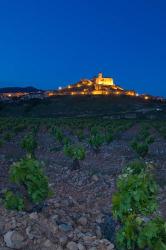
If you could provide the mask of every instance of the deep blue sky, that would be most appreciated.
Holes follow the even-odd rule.
[[[129,89],[133,88],[140,93],[146,92],[156,95],[166,95],[166,0],[53,0],[0,0],[0,87],[12,85],[33,85],[40,88],[49,89],[75,82],[81,78],[91,78],[99,72],[103,72],[107,76],[112,76],[117,84]]]

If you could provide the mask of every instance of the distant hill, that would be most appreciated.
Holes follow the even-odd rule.
[[[1,94],[4,93],[11,93],[24,92],[29,93],[33,92],[33,93],[41,91],[39,92],[42,92],[42,90],[40,90],[34,87],[30,86],[27,87],[10,87],[0,88],[0,92]]]

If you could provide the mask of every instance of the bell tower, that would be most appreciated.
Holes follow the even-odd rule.
[[[103,74],[100,72],[98,75],[99,80],[100,79],[103,78]]]

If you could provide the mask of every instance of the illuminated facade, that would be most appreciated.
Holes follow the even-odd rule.
[[[99,72],[98,77],[94,78],[94,81],[96,85],[113,86],[114,84],[113,80],[114,79],[110,78],[103,77],[102,73],[100,73]]]
[[[75,84],[71,84],[66,87],[65,87],[54,92],[54,95],[123,95],[136,96],[136,92],[132,90],[125,90],[119,86],[114,84],[113,78],[107,77],[103,77],[103,74],[99,72],[98,76],[91,79],[83,79],[78,82]]]

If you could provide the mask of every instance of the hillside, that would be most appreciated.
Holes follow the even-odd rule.
[[[38,90],[37,88],[30,86],[27,87],[10,87],[0,88],[0,92],[1,94],[4,93],[16,93],[21,92],[25,93],[25,92],[27,93],[34,92],[32,93],[37,92],[42,90]]]
[[[54,96],[42,100],[38,99],[34,99],[25,101],[20,101],[12,103],[0,103],[0,116],[22,116],[45,117],[70,116],[103,116],[122,115],[122,119],[125,114],[133,114],[136,116],[144,115],[153,113],[153,115],[158,116],[166,117],[166,111],[165,113],[166,104],[158,101],[150,100],[146,100],[135,97],[129,96]]]

